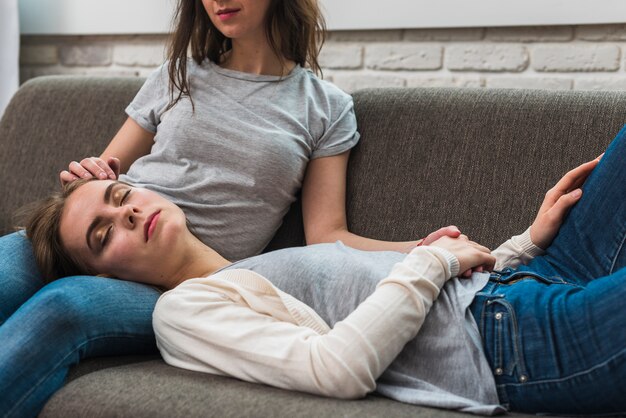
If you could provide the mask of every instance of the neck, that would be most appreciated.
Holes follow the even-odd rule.
[[[180,259],[178,265],[174,270],[167,282],[162,283],[163,287],[169,290],[177,286],[181,283],[188,279],[208,276],[231,263],[215,251],[201,242],[193,235],[184,257]]]
[[[224,55],[219,65],[224,68],[247,73],[262,75],[286,76],[294,68],[295,63],[286,59],[281,60],[272,49],[266,39],[262,38],[260,39],[232,39],[232,49]]]

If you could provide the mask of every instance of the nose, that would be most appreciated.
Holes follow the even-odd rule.
[[[124,205],[119,208],[118,216],[120,223],[125,227],[129,229],[133,229],[137,226],[138,222],[138,217],[140,210],[136,206],[132,205]]]

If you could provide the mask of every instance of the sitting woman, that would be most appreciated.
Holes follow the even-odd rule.
[[[548,193],[533,225],[523,234],[512,238],[493,252],[463,237],[444,237],[415,249],[408,255],[392,252],[365,252],[345,247],[341,242],[280,250],[231,263],[198,240],[187,228],[185,216],[177,206],[153,192],[121,182],[107,180],[77,181],[65,187],[63,194],[46,200],[33,214],[26,227],[41,270],[49,279],[74,274],[103,274],[154,285],[166,290],[158,301],[152,320],[158,344],[166,363],[179,367],[338,398],[357,398],[373,391],[404,402],[489,414],[507,410],[534,413],[579,414],[617,413],[626,411],[623,380],[626,376],[626,329],[620,313],[626,294],[626,257],[623,245],[626,234],[626,174],[622,164],[626,149],[626,128],[622,129],[603,157],[574,168]],[[493,274],[475,272],[470,279],[458,279],[467,270],[493,269]]]

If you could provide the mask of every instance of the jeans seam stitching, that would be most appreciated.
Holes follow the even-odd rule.
[[[497,303],[504,307],[508,311],[510,323],[511,321],[512,332],[510,336],[510,341],[513,350],[514,364],[518,369],[518,375],[527,375],[524,356],[523,358],[522,350],[519,345],[519,330],[517,322],[517,317],[514,308],[510,302],[505,299],[497,300]],[[502,327],[505,326],[500,321],[499,325]],[[503,355],[500,362],[503,363]]]
[[[623,247],[624,243],[626,240],[626,235],[625,233],[620,244],[618,247],[613,260],[611,266],[609,270],[609,274],[612,274],[614,270],[617,259]]]
[[[34,390],[38,388],[42,382],[49,378],[50,375],[70,356],[78,350],[90,342],[98,339],[116,337],[136,337],[140,334],[111,334],[109,335],[103,335],[91,338],[79,345],[71,351],[52,367],[52,370],[43,377],[35,384],[32,387],[29,391],[20,398],[8,412],[7,415],[8,416],[18,409],[17,407],[21,406],[26,399],[32,394]]]

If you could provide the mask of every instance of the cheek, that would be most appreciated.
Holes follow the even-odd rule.
[[[211,1],[209,0],[203,0],[202,2],[204,9],[206,13],[213,22],[214,17],[212,13],[211,12],[212,8],[211,7]]]
[[[117,277],[124,278],[129,277],[128,273],[132,272],[134,266],[136,266],[138,260],[142,260],[137,250],[138,246],[134,244],[133,240],[123,234],[118,233],[107,250],[105,255],[99,262],[99,270],[106,274],[111,274]]]

